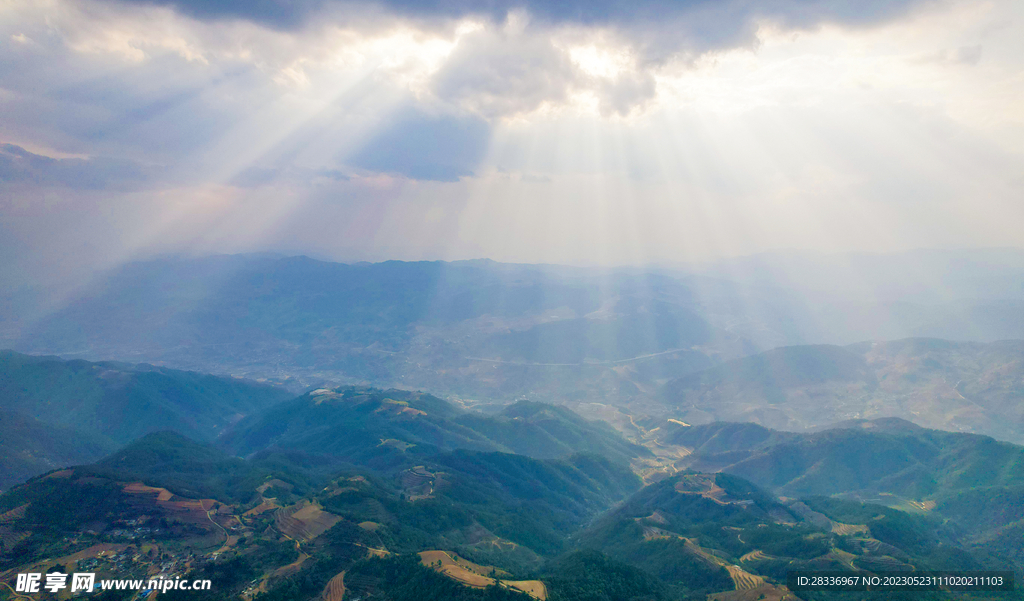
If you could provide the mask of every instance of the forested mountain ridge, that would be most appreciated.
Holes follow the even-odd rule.
[[[786,575],[791,570],[900,570],[1008,568],[1011,564],[964,539],[956,527],[934,516],[912,514],[884,506],[823,497],[780,500],[742,478],[721,473],[684,472],[650,485],[598,518],[577,536],[580,546],[600,551],[654,575],[686,598],[697,598],[734,587],[750,597],[784,598]],[[829,598],[810,592],[810,598]]]
[[[140,555],[132,565],[141,570],[158,563],[176,575],[213,578],[222,586],[201,598],[214,600],[261,592],[265,599],[311,600],[321,598],[343,572],[345,588],[357,594],[402,599],[529,599],[582,599],[600,598],[613,592],[623,598],[698,599],[730,591],[776,598],[786,596],[785,573],[792,569],[1006,569],[1010,564],[987,547],[964,539],[957,527],[920,511],[915,514],[882,506],[817,496],[782,501],[739,476],[687,471],[638,490],[639,479],[601,458],[576,455],[562,460],[538,460],[512,454],[459,451],[427,457],[421,465],[388,471],[349,469],[328,472],[270,471],[260,459],[240,460],[175,434],[153,433],[94,465],[64,470],[33,480],[0,497],[0,533],[14,545],[0,548],[0,568],[34,562],[82,562],[101,573],[130,574],[126,567],[103,558],[111,549]],[[208,480],[192,492],[168,483],[188,486],[198,475]],[[401,587],[408,582],[420,582],[417,595]],[[137,551],[159,544],[158,557]],[[489,582],[499,590],[473,589]],[[426,569],[447,578],[438,581]]]
[[[968,431],[1024,442],[1014,398],[1020,398],[1020,349],[1011,342],[948,342],[921,338],[865,345],[851,342],[939,334],[966,340],[995,341],[993,323],[978,324],[948,305],[964,293],[969,312],[1021,302],[1015,286],[989,271],[980,279],[976,270],[999,253],[950,264],[943,253],[891,257],[878,293],[900,298],[900,281],[915,289],[914,300],[878,304],[841,278],[827,278],[838,291],[793,289],[760,276],[773,273],[768,256],[763,270],[607,269],[497,263],[493,261],[334,263],[302,257],[244,255],[162,259],[129,264],[102,275],[86,287],[29,319],[15,318],[6,343],[19,350],[99,359],[114,358],[291,383],[295,392],[314,386],[348,384],[428,390],[447,398],[473,399],[477,405],[503,405],[523,398],[566,405],[585,416],[595,416],[611,405],[634,415],[672,413],[691,424],[720,420],[751,420],[775,428],[801,429],[828,425],[844,419],[895,416],[946,429]],[[767,367],[783,369],[782,377],[755,383],[756,368],[706,372],[695,380],[689,375],[768,350]],[[941,295],[932,281],[915,283],[918,258],[958,282],[957,290]],[[878,272],[880,257],[850,257],[851,265],[872,264],[861,276]],[[802,382],[788,380],[816,366],[829,378]],[[1008,316],[999,336],[1016,337],[1022,321]],[[826,342],[861,357],[865,365],[858,369]],[[724,376],[722,390],[703,387]],[[857,306],[845,312],[835,308],[846,301]]]
[[[279,388],[242,380],[168,369],[144,364],[134,365],[112,362],[67,361],[54,357],[36,357],[0,350],[0,466],[0,491],[37,474],[59,467],[91,462],[127,442],[151,432],[169,429],[200,440],[212,440],[243,416],[292,397],[291,393]]]
[[[21,412],[44,422],[91,432],[121,444],[153,431],[172,429],[197,439],[212,440],[239,418],[294,396],[283,389],[244,380],[169,369],[145,364],[134,365],[114,362],[65,361],[56,357],[38,357],[0,350],[0,408]]]
[[[221,438],[219,443],[237,454],[245,455],[267,448],[294,450],[340,457],[358,463],[379,459],[383,461],[395,453],[422,456],[458,449],[511,452],[538,458],[558,458],[581,452],[595,453],[624,464],[636,457],[652,455],[648,449],[629,442],[604,422],[585,420],[567,409],[541,403],[522,402],[511,405],[492,417],[462,408],[425,393],[355,387],[334,388],[318,389],[243,420]]]
[[[781,432],[750,423],[715,423],[685,427],[671,422],[652,432],[662,447],[676,450],[682,457],[674,462],[674,469],[692,469],[725,473],[745,478],[775,495],[792,498],[823,496],[892,507],[904,512],[949,522],[959,534],[958,545],[1020,562],[1024,559],[1024,548],[1019,539],[1024,516],[1024,447],[979,435],[926,429],[896,417],[873,420],[852,420],[812,433]]]
[[[88,463],[112,451],[115,446],[103,437],[89,435],[69,428],[47,424],[28,416],[0,408],[0,492],[37,475],[64,466]]]
[[[559,459],[538,460],[522,455],[460,451],[431,455],[377,469],[314,463],[302,454],[237,458],[169,431],[148,435],[95,464],[66,469],[30,480],[0,497],[0,569],[78,553],[100,571],[112,569],[126,575],[126,567],[107,566],[105,553],[150,541],[160,545],[161,555],[137,558],[135,566],[172,565],[178,574],[218,573],[221,587],[210,599],[235,598],[253,577],[272,598],[302,599],[318,597],[332,577],[366,557],[392,557],[437,549],[501,566],[492,569],[505,578],[510,570],[529,575],[542,568],[544,562],[573,548],[567,535],[640,487],[640,480],[624,467],[597,455],[578,454]],[[299,559],[301,569],[282,569]],[[218,572],[223,562],[232,575]],[[411,576],[423,577],[418,566]]]

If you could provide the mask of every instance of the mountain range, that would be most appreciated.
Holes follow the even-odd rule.
[[[686,424],[649,416],[635,425],[646,432],[631,442],[605,423],[586,421],[566,408],[524,401],[487,415],[424,393],[359,387],[319,388],[253,412],[216,438],[197,442],[177,432],[151,432],[93,463],[52,470],[0,495],[0,569],[32,570],[73,563],[108,573],[164,568],[165,573],[218,579],[220,591],[205,598],[318,599],[339,591],[354,597],[425,598],[589,599],[612,590],[621,598],[704,599],[787,598],[786,573],[793,569],[927,570],[931,569],[1023,569],[1024,448],[984,436],[927,429],[897,418],[851,420],[817,432],[784,432],[751,423]],[[661,475],[638,477],[640,469],[669,449],[677,457]],[[133,554],[129,564],[105,558],[110,549]],[[414,589],[402,588],[401,582],[420,582]],[[800,592],[800,599],[829,597]]]
[[[713,265],[607,269],[497,263],[492,261],[335,263],[300,257],[249,255],[159,259],[125,265],[60,295],[21,287],[0,299],[0,343],[23,352],[93,359],[114,359],[283,382],[296,392],[325,383],[408,388],[502,404],[524,397],[560,403],[587,400],[649,411],[664,383],[733,359],[784,346],[835,344],[929,336],[980,343],[1024,337],[1024,255],[1013,250],[941,251],[831,257],[783,253],[722,262]]]
[[[981,433],[1017,443],[1024,443],[1024,406],[1020,401],[1024,392],[1024,341],[1011,340],[988,343],[954,342],[935,339],[908,339],[899,341],[860,343],[848,346],[819,345],[784,347],[729,362],[667,382],[660,392],[662,401],[687,423],[706,423],[712,421],[750,421],[774,428],[797,431],[834,424],[843,420],[898,417],[924,426],[946,430]]]

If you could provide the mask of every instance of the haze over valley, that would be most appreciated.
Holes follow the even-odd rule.
[[[0,3],[0,600],[198,601],[663,601],[1024,600],[1024,85],[1024,2],[799,0],[690,2],[345,0],[6,0]],[[949,576],[927,589],[827,590],[796,578],[810,573],[842,578]]]

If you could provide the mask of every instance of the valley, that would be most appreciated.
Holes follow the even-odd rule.
[[[169,591],[170,599],[269,601],[453,600],[833,601],[834,594],[789,591],[785,575],[792,570],[1006,570],[1024,574],[1024,418],[1020,402],[1024,349],[1019,341],[960,342],[915,338],[836,345],[801,344],[764,349],[765,326],[708,313],[708,285],[723,310],[728,286],[652,272],[608,272],[476,262],[345,266],[302,259],[220,258],[130,267],[29,331],[32,349],[75,355],[145,359],[153,364],[2,353],[0,363],[0,599],[20,598],[14,577],[26,571],[93,569],[100,578],[186,577],[214,582],[211,591]],[[142,598],[139,592],[104,591],[100,599]],[[970,598],[1015,599],[1021,596],[991,593]],[[933,599],[963,598],[937,590]]]
[[[979,436],[928,430],[897,420],[860,420],[814,434],[773,431],[753,423],[688,424],[679,419],[625,418],[635,434],[631,443],[603,423],[586,421],[563,407],[521,402],[489,417],[422,393],[343,386],[316,390],[242,420],[211,445],[168,432],[151,433],[95,463],[50,472],[0,495],[1,582],[27,570],[94,569],[99,577],[209,577],[219,589],[201,598],[264,601],[277,599],[440,598],[572,600],[583,591],[617,586],[607,577],[658,599],[818,599],[785,589],[785,572],[794,569],[1022,569],[1024,554],[1004,524],[1017,522],[1024,481],[1024,448]],[[879,466],[842,479],[844,462]],[[992,500],[983,512],[965,512],[980,492]]]

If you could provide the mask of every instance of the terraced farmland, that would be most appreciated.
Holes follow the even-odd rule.
[[[733,580],[737,590],[748,590],[758,588],[765,584],[765,580],[761,577],[750,573],[735,565],[726,565],[726,569]]]
[[[341,601],[344,597],[345,591],[344,580],[345,572],[342,571],[331,579],[326,586],[321,596],[324,601]]]
[[[747,562],[767,560],[773,559],[773,557],[766,554],[760,550],[754,550],[742,556],[740,559],[741,562]]]
[[[301,503],[280,509],[275,514],[275,523],[278,530],[286,536],[295,540],[309,541],[315,538],[335,525],[342,518],[328,512],[323,511],[319,505],[308,501],[303,501]]]
[[[869,534],[869,530],[866,525],[858,524],[849,524],[833,521],[831,523],[831,532],[840,535],[864,534],[865,535]]]
[[[502,570],[489,566],[482,566],[445,551],[433,550],[419,553],[421,563],[467,586],[474,588],[485,588],[496,583],[506,587],[521,591],[541,601],[547,600],[547,591],[545,586],[540,580],[516,581],[500,580],[501,576],[508,574]],[[491,578],[492,574],[499,579]]]

